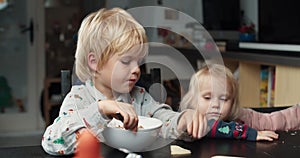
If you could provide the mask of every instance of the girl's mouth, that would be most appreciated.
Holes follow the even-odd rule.
[[[217,112],[207,112],[206,115],[210,117],[221,117],[221,114]]]

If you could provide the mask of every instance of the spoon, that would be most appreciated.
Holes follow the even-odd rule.
[[[142,156],[135,153],[131,152],[128,150],[124,148],[120,148],[117,150],[119,150],[129,155],[126,156],[126,158],[142,158]]]
[[[124,117],[119,113],[121,112],[117,112],[114,114],[112,114],[112,118],[113,117],[121,121],[122,123],[124,121]]]

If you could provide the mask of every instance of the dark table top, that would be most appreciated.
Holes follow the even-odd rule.
[[[239,140],[219,139],[215,139],[207,138],[192,143],[176,142],[185,148],[189,149],[193,152],[191,157],[196,158],[202,157],[206,158],[218,155],[230,156],[243,157],[249,157],[270,158],[295,157],[300,157],[300,131],[292,131],[288,132],[276,132],[280,134],[279,139],[272,142],[265,141],[255,142]]]
[[[252,142],[240,140],[222,139],[203,138],[203,139],[194,142],[190,142],[176,141],[172,143],[187,149],[191,150],[192,154],[184,157],[201,158],[205,158],[220,155],[226,156],[249,157],[273,158],[290,157],[300,157],[300,131],[290,131],[288,132],[279,132],[279,139],[272,142],[262,141],[264,142]],[[51,158],[56,157],[47,154],[44,152],[41,146],[24,146],[22,147],[4,147],[0,148],[0,157],[11,158],[38,158],[42,157],[47,158]],[[170,146],[165,146],[163,148],[148,152],[143,153],[139,153],[145,158],[150,157],[160,158],[167,157],[172,157],[171,154]],[[116,158],[118,157],[125,158],[127,154],[102,144],[101,148],[103,157],[108,158]],[[68,156],[62,156],[65,157],[73,157],[73,155]]]

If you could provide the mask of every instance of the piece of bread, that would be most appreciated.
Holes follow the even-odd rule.
[[[191,155],[191,151],[183,148],[177,145],[171,145],[171,153],[172,157],[177,158],[175,157],[179,157]]]

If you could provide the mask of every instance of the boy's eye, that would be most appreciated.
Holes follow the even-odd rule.
[[[142,65],[144,61],[143,59],[139,60],[138,61],[138,65]]]

